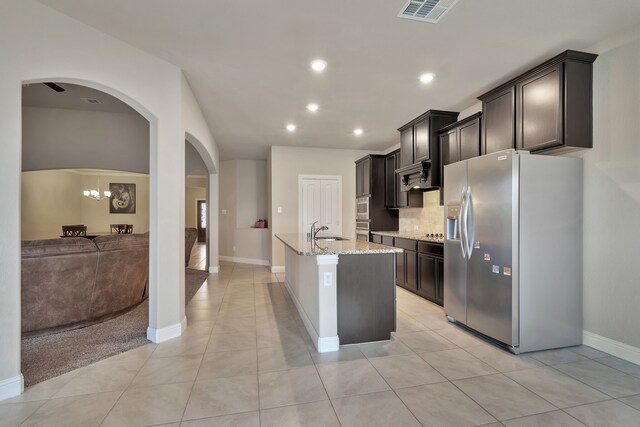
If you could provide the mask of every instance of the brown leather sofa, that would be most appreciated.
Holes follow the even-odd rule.
[[[148,280],[149,236],[135,234],[98,236],[93,240],[80,237],[27,241],[22,241],[22,332],[30,335],[53,328],[72,327],[97,321],[140,303],[146,297],[145,290]]]

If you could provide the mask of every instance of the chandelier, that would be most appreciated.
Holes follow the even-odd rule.
[[[111,197],[111,191],[106,191],[108,190],[103,191],[103,196],[100,195],[100,181],[98,177],[98,190],[90,189],[92,190],[83,190],[83,194],[84,196],[96,201],[100,201]]]

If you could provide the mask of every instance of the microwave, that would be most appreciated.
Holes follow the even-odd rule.
[[[361,197],[356,199],[356,220],[370,220],[370,197]]]

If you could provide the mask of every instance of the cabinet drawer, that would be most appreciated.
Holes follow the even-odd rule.
[[[381,243],[388,246],[394,246],[394,238],[389,236],[381,236],[382,238]]]
[[[416,251],[417,249],[417,241],[408,239],[400,238],[395,238],[395,242],[394,246],[400,248],[412,251]]]
[[[377,243],[382,244],[383,242],[383,236],[375,234],[372,234],[371,236],[371,240],[373,243]]]
[[[444,249],[443,245],[420,241],[419,243],[418,241],[418,251],[421,253],[426,253],[439,256],[443,256],[443,249]]]

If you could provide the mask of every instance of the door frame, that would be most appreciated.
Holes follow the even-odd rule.
[[[303,220],[303,199],[302,195],[303,187],[303,181],[307,179],[324,180],[336,180],[338,183],[338,211],[340,223],[340,235],[343,235],[343,228],[342,195],[342,175],[302,175],[298,175],[298,232],[302,232]]]
[[[209,227],[208,220],[208,208],[206,199],[196,199],[196,221],[197,237],[196,242],[201,243],[206,243],[207,231]],[[200,226],[201,222],[200,221],[200,207],[203,202],[206,206],[207,212],[207,226],[204,230],[204,238],[202,241],[200,233],[202,229]]]

